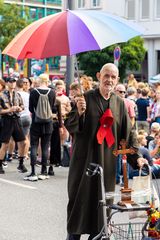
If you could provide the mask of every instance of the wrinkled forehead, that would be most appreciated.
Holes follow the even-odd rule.
[[[106,73],[117,76],[118,78],[119,72],[117,68],[114,64],[108,64],[107,66],[107,64],[103,66],[100,72],[102,74],[106,74]]]

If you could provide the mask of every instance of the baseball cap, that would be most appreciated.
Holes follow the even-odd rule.
[[[19,79],[16,77],[9,77],[5,80],[8,80],[6,81],[12,83],[10,82],[15,82]]]

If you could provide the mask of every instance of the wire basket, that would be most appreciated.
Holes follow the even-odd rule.
[[[131,240],[138,240],[142,239],[142,231],[144,224],[144,222],[133,223],[129,222],[130,223],[114,224],[112,222],[111,226],[112,238],[116,240],[126,240],[124,239]]]

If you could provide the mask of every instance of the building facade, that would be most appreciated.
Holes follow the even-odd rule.
[[[75,0],[74,9],[93,9],[106,10],[106,11],[125,18],[138,24],[145,28],[145,32],[143,36],[145,47],[147,51],[146,57],[142,65],[142,69],[141,74],[146,80],[160,72],[160,0]]]
[[[31,21],[34,21],[46,16],[57,13],[61,11],[62,11],[62,0],[15,0],[17,1],[11,0],[4,0],[4,3],[7,4],[12,4],[14,3],[19,5],[25,8],[26,6],[29,10],[29,16]],[[59,63],[60,57],[55,57],[47,59],[44,62],[40,61],[39,60],[40,68],[42,65],[44,69],[45,67],[46,62],[49,66],[49,70],[52,71],[58,71],[59,69]],[[34,63],[34,62],[32,64],[36,65]],[[22,15],[23,17],[23,12]]]
[[[27,6],[29,9],[31,19],[36,20],[42,17],[59,12],[67,7],[67,2],[72,4],[72,9],[89,9],[104,10],[113,14],[123,17],[140,25],[145,28],[145,32],[143,36],[144,40],[145,47],[147,51],[145,59],[142,65],[141,76],[147,80],[160,72],[160,0],[71,0],[23,0],[18,0],[14,1],[10,0],[3,1],[7,4],[15,3],[23,6]],[[59,66],[59,58],[52,58],[48,60],[50,65],[51,69],[58,68]]]
[[[62,0],[15,0],[17,1],[11,0],[4,0],[4,3],[8,4],[12,4],[14,3],[20,5],[24,7],[28,7],[29,8],[30,18],[33,20],[38,20],[38,19],[46,16],[52,14],[59,12],[62,10]]]

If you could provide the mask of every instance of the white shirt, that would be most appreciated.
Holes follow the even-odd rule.
[[[29,106],[29,93],[24,91],[19,91],[17,92],[21,95],[23,102],[24,106],[24,110],[21,112],[20,113],[20,117],[26,116],[30,115]]]

